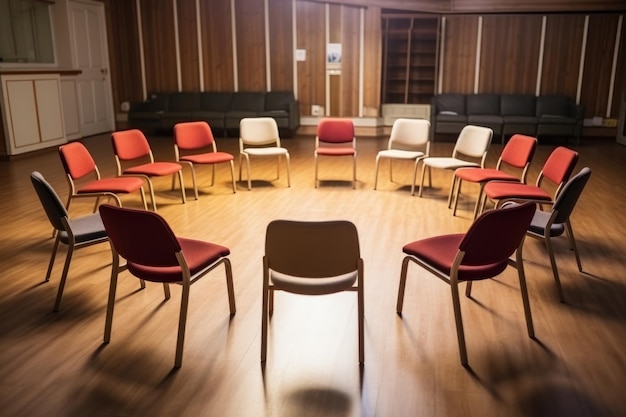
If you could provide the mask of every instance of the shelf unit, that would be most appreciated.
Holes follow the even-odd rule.
[[[430,15],[403,15],[391,14],[382,16],[383,32],[383,46],[382,103],[415,104],[428,104],[435,93],[437,74],[439,26],[440,17]]]

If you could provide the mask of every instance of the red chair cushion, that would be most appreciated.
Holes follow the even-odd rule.
[[[351,147],[320,147],[315,150],[318,155],[335,156],[347,156],[356,154],[356,150]]]
[[[101,192],[124,193],[130,193],[139,190],[143,185],[143,179],[132,177],[118,177],[116,178],[112,178],[97,180],[84,185],[84,186],[77,190],[77,193],[96,193]]]
[[[461,168],[456,170],[455,175],[462,180],[475,183],[479,183],[496,180],[507,181],[519,181],[519,179],[515,176],[502,171],[491,168]]]
[[[124,170],[124,174],[138,174],[150,176],[163,176],[173,174],[181,170],[182,169],[181,165],[176,163],[170,162],[156,162],[152,163],[146,164],[130,167]]]
[[[408,255],[414,256],[427,264],[444,273],[449,275],[460,244],[466,234],[450,234],[448,235],[437,236],[412,242],[403,247],[403,252]],[[464,281],[477,280],[491,278],[498,275],[504,271],[507,266],[507,261],[497,263],[479,266],[472,266],[460,265],[458,276],[459,281]]]
[[[180,156],[180,161],[187,161],[191,162],[195,164],[213,164],[226,162],[230,161],[234,159],[233,155],[223,152],[212,152],[208,153],[205,153],[193,155]]]
[[[485,194],[490,198],[494,200],[502,200],[506,199],[525,200],[548,201],[552,201],[552,196],[545,190],[537,186],[520,183],[491,181],[487,184],[484,189]]]

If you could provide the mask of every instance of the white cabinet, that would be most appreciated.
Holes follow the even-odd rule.
[[[430,120],[430,104],[383,104],[382,106],[383,126],[392,126],[396,119],[401,118],[409,118]]]
[[[63,106],[61,89],[60,74],[56,73],[14,73],[10,74],[1,74],[0,79],[3,100],[2,105],[3,124],[5,131],[6,150],[8,155],[14,155],[63,144],[67,141],[65,131],[63,116]]]

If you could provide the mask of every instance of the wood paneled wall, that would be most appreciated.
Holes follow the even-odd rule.
[[[350,2],[303,0],[146,0],[123,1],[104,0],[107,7],[111,66],[115,109],[124,101],[138,101],[151,91],[240,91],[295,90],[303,116],[311,115],[311,105],[321,105],[332,115],[354,117],[375,114],[381,108],[382,45],[381,16],[384,11],[376,2],[362,2],[369,7],[357,6]],[[626,87],[626,41],[623,27],[619,36],[616,76],[612,77],[615,46],[620,14],[493,14],[493,1],[476,0],[472,2],[453,2],[456,12],[470,7],[475,12],[481,4],[486,14],[446,14],[441,36],[443,49],[437,92],[463,92],[537,93],[544,94],[556,93],[579,97],[586,110],[586,116],[617,117],[622,93]],[[339,73],[329,73],[326,61],[326,42],[342,43],[343,60]],[[296,61],[295,50],[306,50],[306,60]],[[611,1],[596,3],[600,9],[614,7]],[[573,10],[587,3],[576,0]],[[502,2],[506,7],[513,7],[514,2]],[[564,9],[557,0],[554,7]],[[432,9],[436,2],[426,2]],[[583,53],[582,79],[580,74]]]

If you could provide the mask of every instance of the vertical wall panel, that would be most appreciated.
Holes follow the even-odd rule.
[[[360,114],[359,103],[359,91],[360,87],[359,82],[360,48],[360,8],[354,7],[342,6],[341,21],[341,34],[342,52],[340,100],[339,116],[346,117]]]
[[[466,93],[472,93],[474,90],[474,83],[476,59],[478,26],[479,20],[477,16],[448,16],[446,20],[444,47],[443,68],[438,69],[442,72],[442,92]]]
[[[620,36],[621,41],[619,46],[618,59],[615,80],[614,91],[610,113],[611,117],[618,118],[623,95],[626,94],[626,19],[626,15],[622,15],[622,24]]]
[[[325,106],[326,52],[324,26],[325,28],[325,7],[322,3],[303,1],[296,1],[296,7],[297,49],[302,49],[306,51],[306,60],[298,62],[297,66],[298,74],[298,96],[300,103],[300,110],[303,115],[311,115],[311,104]]]
[[[535,93],[536,88],[541,36],[542,19],[539,15],[511,16],[497,16],[485,15],[483,21],[481,56],[478,92],[487,93]]]
[[[266,91],[266,61],[265,38],[265,13],[264,0],[235,0],[237,62],[238,76],[239,91]]]
[[[200,0],[202,52],[203,57],[204,85],[206,91],[234,91],[233,59],[231,12],[230,1]]]
[[[143,100],[142,81],[136,7],[134,1],[108,1],[104,4],[107,15],[107,35],[108,39],[112,92],[114,109],[120,109],[120,103],[125,101],[136,102]]]
[[[381,61],[382,52],[381,9],[374,7],[365,8],[364,25],[364,34],[363,79],[363,106],[367,108],[374,109],[378,112],[380,111],[381,95],[381,80],[382,60]]]
[[[271,89],[274,91],[289,91],[293,90],[293,62],[294,58],[293,53],[293,25],[292,0],[268,0],[269,28],[269,38],[271,82]]]
[[[200,89],[199,68],[198,43],[196,11],[196,5],[195,1],[185,0],[177,0],[178,29],[179,35],[179,44],[181,60],[181,78],[183,91],[197,91]]]
[[[615,43],[615,35],[618,23],[618,15],[590,15],[587,42],[587,52],[584,65],[583,80],[581,94],[581,101],[585,107],[585,117],[605,117],[607,109],[607,101],[610,83],[610,79]],[[622,72],[621,77],[625,77]]]
[[[142,21],[146,84],[148,92],[165,92],[178,90],[174,20],[173,19],[174,13],[172,0],[141,0],[141,17]]]
[[[582,48],[584,25],[585,17],[581,15],[549,15],[547,19],[541,85],[541,94],[563,94],[576,98],[579,73],[580,59]]]

